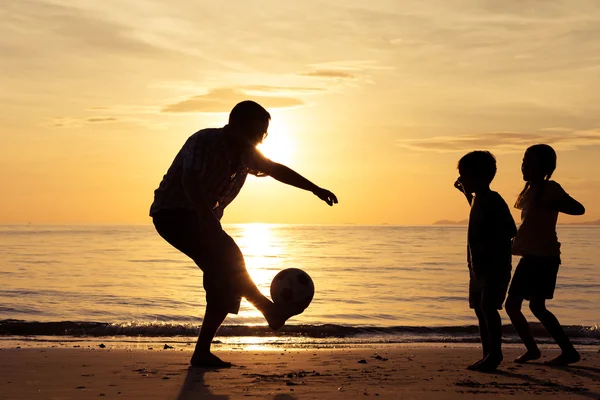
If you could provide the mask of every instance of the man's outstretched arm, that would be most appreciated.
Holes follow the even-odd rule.
[[[326,189],[321,188],[299,174],[285,165],[274,162],[263,156],[257,151],[251,161],[251,167],[267,174],[281,182],[298,188],[306,190],[311,192],[331,206],[338,203],[338,199],[333,193]]]

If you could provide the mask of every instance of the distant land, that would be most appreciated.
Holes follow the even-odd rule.
[[[433,223],[433,225],[467,225],[468,223],[468,219],[464,219],[466,220],[455,221],[449,220],[440,220]],[[593,221],[580,222],[572,223],[559,223],[559,225],[574,225],[583,226],[581,225],[590,226],[600,226],[600,219]]]
[[[433,225],[467,225],[468,223],[468,219],[464,219],[466,220],[455,221],[447,220],[440,220],[433,223]]]
[[[600,226],[600,219],[593,221],[582,222],[570,223],[562,223],[562,225],[587,225]]]

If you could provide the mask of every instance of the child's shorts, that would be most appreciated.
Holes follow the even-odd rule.
[[[552,299],[554,294],[558,272],[561,261],[559,256],[540,257],[530,256],[524,256],[521,259],[515,271],[509,291],[509,295],[519,298],[529,300],[532,298],[547,299]]]
[[[482,281],[476,279],[471,275],[469,283],[469,305],[471,309],[488,309],[492,308],[500,310],[506,297],[506,295],[510,280],[510,275],[511,271],[509,270],[497,273],[492,277]]]

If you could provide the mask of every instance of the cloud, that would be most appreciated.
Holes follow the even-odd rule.
[[[194,96],[178,102],[166,105],[161,111],[167,113],[182,113],[195,112],[206,113],[229,112],[236,103],[245,100],[253,100],[261,104],[266,108],[292,108],[304,105],[303,101],[294,97],[262,95],[254,95],[248,94],[252,90],[233,88],[218,88],[210,90],[207,94]]]
[[[544,128],[540,129],[541,131],[556,132],[571,132],[572,130],[572,129],[564,127],[547,127],[549,128]]]
[[[457,136],[435,137],[420,139],[402,139],[397,141],[398,146],[413,150],[445,153],[470,151],[478,149],[488,149],[500,153],[522,152],[528,146],[538,143],[546,143],[562,150],[570,150],[581,147],[600,145],[600,128],[590,130],[576,131],[562,134],[536,133],[500,132]]]
[[[355,74],[347,71],[337,70],[316,70],[314,71],[300,73],[299,75],[303,76],[323,78],[342,79],[354,79],[358,76]]]
[[[45,126],[58,128],[67,127],[79,127],[82,125],[81,120],[75,118],[61,117],[57,117],[48,122]]]
[[[279,86],[257,85],[251,85],[249,86],[245,86],[244,89],[247,92],[253,92],[276,93],[284,93],[288,94],[297,93],[313,93],[322,92],[326,90],[325,88],[313,87],[287,86]]]
[[[135,115],[145,115],[158,114],[159,107],[153,106],[133,105],[129,105],[121,104],[123,105],[99,106],[92,106],[87,108],[85,111],[106,113],[124,115],[128,116]],[[123,118],[119,118],[119,119],[123,120]]]
[[[119,121],[119,119],[114,117],[90,117],[92,118],[88,118],[85,120],[86,122],[95,123],[111,122],[115,122]]]
[[[96,10],[52,2],[29,0],[23,0],[8,8],[6,19],[1,26],[9,32],[18,32],[23,34],[22,45],[30,50],[35,49],[44,52],[49,49],[39,49],[39,40],[49,40],[44,43],[54,51],[53,45],[80,44],[76,47],[78,53],[84,52],[89,53],[94,51],[117,52],[124,54],[133,54],[137,56],[149,54],[157,55],[173,53],[171,49],[157,45],[140,37],[134,28],[116,20],[105,13]]]
[[[103,123],[107,123],[120,122],[124,119],[113,117],[96,117],[80,118],[62,117],[58,117],[54,118],[50,121],[45,126],[57,128],[76,128],[81,127],[86,124]]]
[[[309,71],[301,72],[296,75],[301,76],[326,79],[345,80],[351,80],[356,79],[364,75],[368,75],[374,71],[385,70],[392,70],[393,68],[380,65],[377,61],[369,60],[349,60],[345,61],[338,61],[312,64],[308,66],[311,70]]]
[[[241,85],[235,89],[241,90],[247,93],[253,92],[262,93],[275,93],[287,96],[294,94],[310,94],[322,92],[327,89],[323,87],[309,86],[267,85],[253,84],[255,85]],[[183,94],[196,93],[205,89],[206,86],[192,81],[165,81],[154,83],[149,85],[150,88],[154,88],[176,90]],[[267,76],[266,79],[272,79],[272,76]]]

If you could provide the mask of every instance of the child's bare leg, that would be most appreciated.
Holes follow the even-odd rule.
[[[478,319],[479,327],[479,331],[482,345],[483,357],[479,360],[468,366],[467,369],[473,370],[477,368],[477,367],[485,358],[489,353],[489,346],[488,329],[485,317],[483,311],[480,307],[476,307],[474,310]]]
[[[232,364],[224,361],[211,353],[211,343],[215,336],[217,331],[227,316],[228,312],[211,304],[207,304],[207,305],[200,333],[190,364],[196,367],[221,368],[226,368],[231,367]]]
[[[477,370],[485,372],[491,372],[496,370],[502,361],[503,357],[501,347],[501,318],[497,309],[492,305],[486,305],[483,311],[484,313],[487,326],[488,344],[488,348],[489,352],[482,362],[477,365]]]
[[[562,351],[561,355],[546,363],[553,365],[566,365],[578,362],[581,358],[579,354],[572,344],[558,320],[545,306],[545,299],[538,299],[532,298],[530,302],[530,308],[533,313],[538,319],[560,347]]]
[[[539,359],[541,357],[541,353],[536,343],[528,323],[521,310],[523,299],[509,295],[506,302],[506,311],[510,318],[512,324],[514,328],[523,342],[527,350],[525,353],[515,359],[515,362],[520,363],[524,363],[530,361]]]

